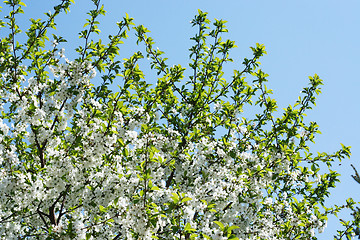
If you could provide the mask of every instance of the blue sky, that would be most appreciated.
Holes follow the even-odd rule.
[[[308,76],[318,74],[324,81],[321,94],[317,100],[317,106],[308,115],[307,120],[319,123],[321,134],[316,137],[316,144],[311,147],[313,152],[334,152],[340,148],[340,143],[352,146],[352,158],[335,167],[342,175],[337,188],[333,190],[329,203],[343,204],[348,197],[353,197],[356,201],[360,201],[360,186],[349,176],[353,173],[350,162],[360,169],[359,141],[357,136],[360,132],[359,124],[360,112],[358,100],[360,87],[360,80],[357,72],[360,68],[359,26],[360,22],[360,1],[356,0],[292,0],[273,1],[265,0],[226,0],[220,1],[206,0],[151,0],[118,1],[114,0],[103,0],[107,16],[100,18],[103,37],[116,32],[116,23],[127,13],[134,18],[136,24],[142,24],[151,30],[150,36],[154,38],[157,47],[164,51],[169,59],[169,64],[180,64],[187,67],[188,59],[188,49],[191,45],[189,38],[195,33],[189,22],[199,9],[208,12],[211,20],[215,18],[227,20],[228,33],[222,37],[236,41],[238,47],[231,53],[235,63],[233,68],[240,67],[243,58],[251,56],[250,46],[260,43],[266,46],[268,54],[261,59],[263,71],[269,74],[267,86],[274,90],[274,95],[278,102],[280,109],[295,102],[302,88],[307,85]],[[70,13],[59,18],[58,33],[65,36],[70,43],[66,48],[66,53],[71,54],[71,46],[75,47],[78,40],[77,35],[85,22],[85,13],[91,5],[90,0],[76,1]],[[45,17],[42,13],[48,11],[55,1],[25,1],[28,6],[25,10],[24,24],[29,17],[40,18]],[[331,239],[339,225],[337,218],[330,218],[325,232],[317,237],[322,240]],[[125,53],[130,51],[125,44],[122,48]],[[345,219],[350,217],[345,215],[340,216]]]

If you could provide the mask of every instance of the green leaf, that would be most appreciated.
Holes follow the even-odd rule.
[[[191,232],[189,233],[196,231],[196,229],[192,228],[190,224],[191,223],[187,223],[184,229],[186,232]]]
[[[214,221],[214,223],[218,225],[222,231],[224,231],[224,227],[225,228],[223,224],[224,223],[222,223],[218,221]]]
[[[99,205],[99,208],[100,212],[106,212],[106,208],[101,205]]]
[[[156,186],[154,186],[150,188],[152,189],[150,190],[156,191],[160,190],[160,188]]]
[[[235,226],[237,225],[233,225],[229,227],[228,228],[228,232],[231,232],[232,230],[240,228],[241,227]]]
[[[188,197],[186,197],[181,200],[182,203],[192,200],[192,198]]]
[[[176,205],[179,201],[179,197],[178,194],[174,193],[170,193],[174,196],[171,197],[173,200]]]

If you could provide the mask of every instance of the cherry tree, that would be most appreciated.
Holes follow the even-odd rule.
[[[62,36],[54,34],[49,39],[48,32],[56,27],[56,18],[70,9],[73,0],[63,0],[41,20],[30,19],[31,27],[23,31],[16,21],[27,8],[21,0],[7,0],[4,5],[9,12],[0,23],[1,29],[8,29],[8,34],[1,33],[0,54],[0,155],[0,235],[2,239],[237,239],[316,239],[315,232],[322,232],[326,226],[327,216],[339,210],[325,205],[325,199],[338,180],[339,174],[332,170],[332,164],[350,155],[349,147],[344,146],[334,153],[312,153],[309,146],[318,132],[318,124],[304,120],[305,112],[314,106],[322,81],[317,75],[309,78],[309,85],[303,89],[297,101],[283,110],[281,117],[275,117],[277,105],[266,85],[268,75],[261,70],[259,60],[266,52],[262,44],[251,47],[252,56],[245,58],[240,69],[235,69],[227,80],[224,75],[223,67],[231,61],[230,52],[236,43],[220,38],[227,31],[224,20],[209,21],[206,12],[199,11],[190,24],[198,31],[192,39],[194,45],[189,49],[190,59],[187,66],[168,66],[164,53],[155,47],[148,28],[133,23],[133,19],[126,15],[121,21],[116,23],[117,30],[105,40],[94,40],[93,35],[100,33],[98,17],[107,14],[99,0],[93,0],[84,29],[78,34],[84,44],[76,48],[77,58],[67,59],[63,46],[67,43]],[[123,60],[119,57],[120,46],[129,34],[136,36],[139,51]],[[139,64],[148,64],[157,75],[156,82],[149,82]],[[259,112],[253,116],[242,110],[251,106]],[[27,38],[18,38],[24,32]]]

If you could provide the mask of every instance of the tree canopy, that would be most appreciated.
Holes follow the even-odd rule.
[[[227,31],[224,20],[209,21],[206,12],[199,11],[190,24],[197,30],[189,48],[189,64],[168,66],[164,52],[156,48],[147,28],[142,25],[135,25],[132,18],[127,15],[116,24],[117,30],[106,39],[95,40],[93,34],[100,34],[98,17],[107,13],[99,0],[92,0],[92,8],[79,35],[84,44],[74,49],[78,57],[68,60],[63,49],[67,41],[59,34],[48,35],[49,29],[56,29],[56,17],[69,11],[73,0],[63,0],[42,19],[30,19],[31,27],[23,31],[16,21],[24,11],[26,5],[19,0],[4,1],[10,13],[0,22],[0,28],[8,28],[8,35],[0,37],[0,108],[0,235],[2,239],[250,239],[316,239],[315,232],[322,232],[326,225],[328,215],[337,213],[342,207],[325,205],[325,200],[338,180],[339,174],[332,169],[332,164],[350,155],[349,147],[343,145],[334,153],[312,153],[309,145],[319,131],[317,123],[304,120],[305,113],[314,106],[322,81],[317,75],[312,76],[296,102],[281,111],[281,116],[276,118],[277,104],[266,84],[268,75],[260,69],[260,58],[266,53],[264,44],[257,44],[251,48],[252,52],[233,73],[224,73],[223,66],[232,61],[230,53],[236,42],[220,37]],[[120,46],[130,33],[137,37],[138,51],[126,58],[120,57]],[[148,65],[157,76],[155,81],[147,78],[139,65]],[[338,235],[351,236],[354,226],[348,223]],[[258,112],[253,116],[245,112],[250,106]],[[26,41],[19,41],[18,36],[26,33]],[[354,202],[349,200],[347,206],[354,208]]]

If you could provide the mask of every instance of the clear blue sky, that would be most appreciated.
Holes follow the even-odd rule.
[[[249,47],[259,43],[265,44],[268,54],[261,59],[263,71],[269,74],[268,87],[273,89],[280,109],[295,102],[302,88],[307,85],[308,76],[318,74],[324,81],[323,92],[318,98],[316,107],[308,115],[307,120],[317,121],[323,134],[316,137],[316,144],[311,148],[315,152],[333,152],[340,148],[340,143],[352,146],[352,158],[335,167],[342,175],[337,188],[333,190],[329,203],[343,204],[348,197],[353,197],[356,201],[360,201],[360,186],[351,177],[352,172],[350,162],[360,169],[360,157],[358,136],[360,132],[359,124],[360,112],[359,102],[360,78],[357,73],[360,68],[360,30],[360,0],[284,0],[280,1],[258,0],[226,0],[220,1],[206,0],[151,0],[137,0],[131,1],[103,0],[108,16],[102,17],[100,27],[104,37],[116,31],[116,23],[127,13],[134,18],[136,24],[143,24],[151,30],[151,36],[155,39],[157,47],[166,52],[170,64],[180,64],[187,67],[188,50],[191,44],[189,39],[194,32],[189,23],[199,9],[208,12],[210,19],[226,19],[229,33],[223,36],[236,41],[238,48],[233,51],[232,56],[239,67],[244,57],[249,57],[251,53]],[[85,12],[91,5],[90,0],[77,0],[69,14],[59,18],[58,33],[63,35],[72,43],[79,38],[74,34],[79,32],[85,22]],[[24,1],[29,6],[25,9],[27,17],[42,18],[54,1]],[[317,237],[322,240],[331,239],[339,225],[337,218],[330,218],[327,230]],[[65,51],[70,54],[72,49],[68,46]],[[340,216],[345,219],[350,216]]]

